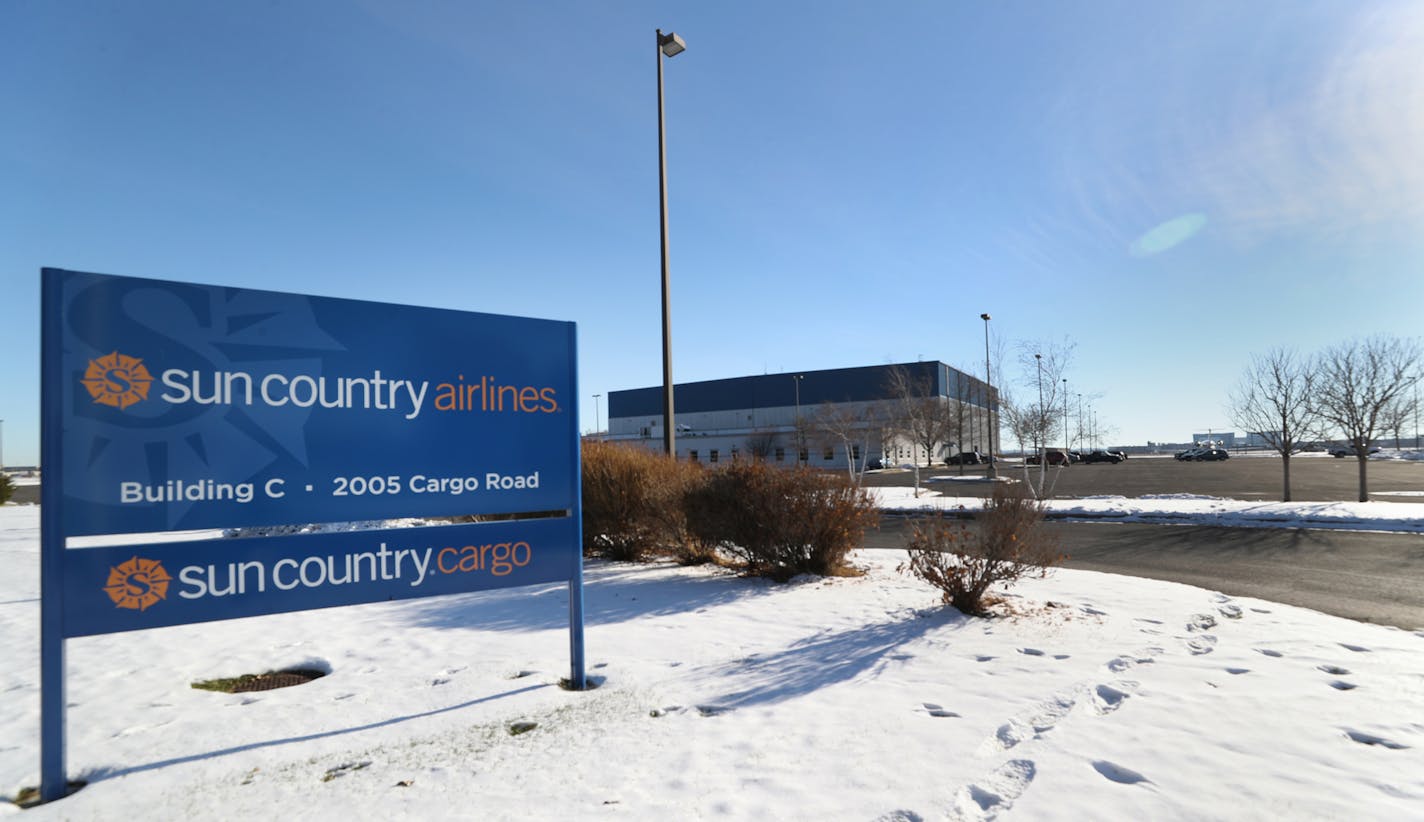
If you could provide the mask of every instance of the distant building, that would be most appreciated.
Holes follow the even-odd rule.
[[[878,460],[884,464],[925,463],[925,447],[895,435],[892,422],[900,405],[890,389],[892,371],[898,368],[930,388],[928,393],[945,406],[945,414],[960,422],[952,428],[963,433],[936,447],[935,461],[962,450],[989,451],[989,433],[997,424],[997,409],[984,382],[939,361],[749,376],[674,385],[677,458],[709,463],[758,458],[774,463],[843,469],[849,462],[859,469]],[[660,450],[663,446],[662,386],[609,392],[608,439]],[[828,431],[831,417],[848,436],[835,436]]]
[[[1247,432],[1243,445],[1247,448],[1270,448],[1274,447],[1273,443],[1279,442],[1281,436],[1280,432],[1272,432],[1268,434],[1264,434],[1260,432]]]

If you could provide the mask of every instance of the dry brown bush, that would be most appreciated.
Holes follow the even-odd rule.
[[[747,572],[784,581],[799,574],[835,575],[847,572],[846,554],[861,543],[865,530],[878,522],[878,512],[867,494],[841,477],[802,469],[785,470],[757,462],[732,464],[712,472],[686,495],[684,507],[689,535],[706,550],[722,550],[742,561]]]
[[[656,553],[672,553],[684,559],[695,552],[690,548],[681,502],[689,487],[696,485],[702,473],[700,467],[639,448],[589,440],[582,445],[583,553],[627,561],[641,561]]]
[[[1025,577],[1044,577],[1049,569],[1065,560],[1057,538],[1045,529],[1042,503],[1032,499],[1023,489],[998,486],[986,501],[984,510],[974,518],[973,524],[940,516],[916,524],[908,546],[909,562],[900,568],[931,584],[942,592],[944,602],[967,614],[985,615],[987,611],[985,596],[989,588],[998,583],[1011,584]]]

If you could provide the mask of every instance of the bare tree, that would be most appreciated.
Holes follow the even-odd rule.
[[[764,429],[756,429],[749,434],[746,441],[748,450],[756,461],[765,461],[773,452],[779,440],[778,432]]]
[[[927,468],[931,466],[936,447],[946,440],[946,424],[945,403],[934,380],[928,375],[916,376],[903,367],[896,367],[889,372],[887,391],[896,401],[897,410],[894,426],[897,431],[926,451]]]
[[[1316,404],[1316,374],[1311,363],[1299,357],[1290,349],[1276,348],[1263,355],[1254,355],[1236,387],[1229,395],[1229,409],[1233,419],[1250,433],[1258,434],[1281,456],[1283,471],[1283,501],[1291,501],[1290,461],[1292,455],[1304,441],[1320,437],[1321,419]]]
[[[811,426],[823,441],[843,451],[846,461],[849,481],[854,485],[859,485],[863,477],[866,462],[865,456],[873,439],[880,436],[878,421],[868,409],[856,410],[853,406],[826,402],[820,406],[811,421]]]
[[[1354,448],[1359,470],[1359,501],[1368,501],[1367,466],[1368,449],[1372,441],[1400,416],[1400,408],[1410,402],[1410,390],[1420,379],[1421,348],[1417,340],[1380,336],[1353,340],[1330,348],[1320,355],[1317,371],[1319,408],[1323,419],[1335,427]]]
[[[1055,436],[1063,419],[1057,410],[1063,406],[1065,386],[1063,380],[1076,345],[1066,338],[1060,342],[1039,340],[1020,343],[1018,357],[1021,376],[1019,384],[1022,389],[1020,400],[1011,412],[1008,408],[1011,426],[1015,428],[1016,436],[1031,441],[1038,456],[1040,470],[1035,494],[1040,498],[1044,496],[1048,464],[1046,449]],[[1027,465],[1024,473],[1027,480]]]

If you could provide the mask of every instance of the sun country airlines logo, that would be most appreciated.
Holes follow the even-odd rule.
[[[94,403],[112,406],[122,410],[140,401],[147,399],[153,379],[141,360],[115,351],[110,354],[91,360],[81,381],[93,398]]]
[[[104,590],[118,608],[142,611],[166,598],[170,577],[159,561],[133,557],[129,560],[111,568]]]

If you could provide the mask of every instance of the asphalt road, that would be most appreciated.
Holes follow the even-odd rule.
[[[1187,493],[1247,500],[1280,500],[1283,488],[1281,460],[1276,456],[1238,456],[1222,462],[1180,462],[1171,458],[1134,456],[1119,464],[1077,464],[1066,468],[1049,467],[1046,485],[1052,498],[1072,498],[1096,495],[1117,495],[1137,497],[1149,494]],[[1327,456],[1299,455],[1291,459],[1292,498],[1296,501],[1334,501],[1358,499],[1358,461],[1352,458],[1337,459]],[[1372,501],[1424,502],[1424,496],[1389,494],[1405,490],[1424,495],[1424,461],[1368,460],[1367,477]],[[914,472],[894,470],[867,473],[865,483],[872,486],[912,486]],[[999,463],[999,474],[1019,479],[1025,475],[1021,464]],[[940,466],[928,471],[921,469],[921,482],[934,475],[957,475],[961,468]],[[988,494],[987,486],[956,486],[956,495]],[[965,466],[965,474],[984,474],[984,466]],[[1039,469],[1030,467],[1035,483]]]
[[[1188,584],[1237,596],[1246,596],[1305,607],[1352,619],[1415,630],[1424,629],[1424,536],[1332,530],[1227,528],[1223,527],[1049,522],[1070,558],[1063,567],[1131,575]],[[904,548],[912,525],[908,518],[886,517],[879,530],[866,534],[866,548]]]

